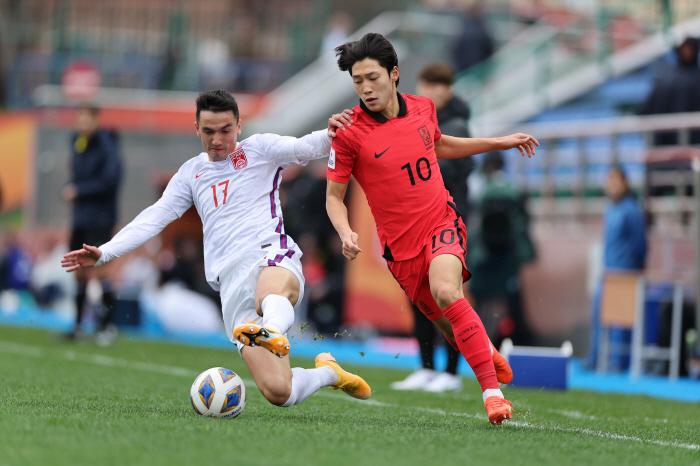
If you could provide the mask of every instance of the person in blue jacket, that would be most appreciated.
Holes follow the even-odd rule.
[[[71,178],[62,191],[63,198],[72,205],[72,231],[70,241],[70,250],[82,249],[83,244],[96,245],[104,244],[111,239],[117,218],[117,197],[121,176],[121,167],[117,135],[113,132],[99,127],[99,108],[83,104],[77,109],[75,127],[75,131],[71,139]],[[112,323],[112,312],[114,305],[114,294],[108,276],[108,270],[95,269],[101,273],[97,277],[102,283],[102,314],[98,322],[97,343],[103,345],[112,344],[116,336],[116,328]],[[80,337],[80,327],[86,296],[86,284],[93,277],[80,269],[76,275],[78,283],[76,295],[76,323],[74,331],[69,334],[69,338]]]
[[[603,273],[619,271],[640,271],[644,269],[647,253],[646,222],[644,213],[635,196],[630,189],[626,174],[620,166],[613,166],[609,172],[605,188],[609,200],[603,216],[604,228]],[[588,356],[585,362],[586,367],[592,369],[596,367],[599,339],[599,319],[601,295],[601,284],[599,284],[593,301],[590,340]],[[614,347],[630,343],[630,331],[612,328],[610,333],[611,345]],[[619,351],[613,351],[610,370],[623,370],[629,365],[629,358],[621,355]]]

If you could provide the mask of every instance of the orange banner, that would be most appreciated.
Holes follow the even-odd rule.
[[[33,163],[35,147],[35,124],[32,118],[24,115],[19,115],[2,114],[0,118],[0,196],[1,200],[0,213],[16,212],[20,211],[28,205],[32,195]]]
[[[412,332],[414,321],[409,300],[388,269],[385,261],[382,257],[382,246],[377,235],[375,223],[363,191],[354,178],[351,182],[348,202],[349,216],[352,228],[359,235],[359,245],[362,251],[354,261],[349,262],[347,270],[344,319],[347,324],[371,326],[381,331],[393,333],[408,334]]]

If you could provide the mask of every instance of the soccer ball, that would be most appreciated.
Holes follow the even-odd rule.
[[[247,397],[245,386],[241,377],[229,369],[221,367],[215,367],[202,372],[195,380],[190,389],[190,397],[193,408],[197,414],[208,417],[227,418],[237,417],[244,409]]]

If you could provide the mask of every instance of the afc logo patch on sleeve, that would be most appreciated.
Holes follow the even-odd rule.
[[[429,131],[426,125],[424,125],[417,129],[426,147],[432,144],[432,139]]]
[[[335,169],[336,154],[335,150],[331,148],[331,149],[328,161],[328,167],[332,169]]]
[[[239,148],[230,154],[229,157],[233,165],[235,170],[239,170],[243,169],[247,167],[247,159],[243,148]]]

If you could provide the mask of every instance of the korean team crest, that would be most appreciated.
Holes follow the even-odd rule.
[[[432,144],[432,139],[429,131],[426,125],[422,125],[418,130],[419,133],[425,145],[426,146],[430,146],[428,145]]]
[[[231,160],[235,170],[239,170],[243,169],[247,167],[247,159],[243,148],[239,148],[233,152],[229,155],[230,160]]]

